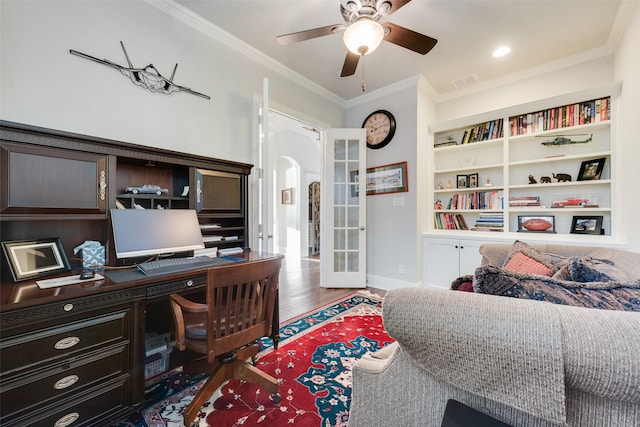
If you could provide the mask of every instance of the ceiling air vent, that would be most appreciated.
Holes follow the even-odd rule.
[[[478,83],[477,75],[473,74],[468,76],[460,78],[451,82],[456,89],[463,89],[476,84]]]

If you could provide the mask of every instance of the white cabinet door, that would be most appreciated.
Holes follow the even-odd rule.
[[[468,275],[473,275],[476,269],[481,265],[482,257],[479,252],[479,248],[483,242],[471,240],[461,240],[458,242],[459,248],[460,259],[459,268],[459,276]]]
[[[435,286],[450,289],[451,282],[462,275],[474,274],[476,268],[480,266],[482,257],[479,252],[479,247],[484,242],[480,241],[448,238],[425,237],[423,240],[423,284],[427,286]]]

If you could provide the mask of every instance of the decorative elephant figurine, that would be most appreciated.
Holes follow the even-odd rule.
[[[571,182],[572,179],[570,175],[565,173],[561,173],[555,174],[554,172],[553,177],[553,178],[557,180],[559,182]]]
[[[547,176],[541,176],[540,179],[540,183],[551,183],[551,178]]]

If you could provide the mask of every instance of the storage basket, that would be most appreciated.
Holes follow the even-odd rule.
[[[145,379],[148,379],[157,375],[161,374],[169,369],[169,365],[170,355],[172,351],[172,347],[171,347],[158,353],[152,355],[145,358]]]

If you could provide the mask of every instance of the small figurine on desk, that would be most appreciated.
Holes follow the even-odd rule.
[[[439,181],[437,185],[437,189],[440,190],[444,189],[444,187],[442,183],[442,181]]]
[[[443,207],[442,201],[438,199],[434,204],[435,211],[436,210],[441,210]]]
[[[446,188],[449,189],[453,186],[452,185],[450,178],[449,180],[447,180]]]
[[[490,178],[486,178],[484,186],[488,187],[492,185]]]

